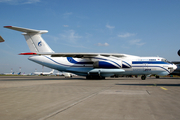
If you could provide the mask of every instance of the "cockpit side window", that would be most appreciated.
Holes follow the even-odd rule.
[[[161,59],[161,61],[168,63],[172,63],[170,62],[166,59]]]

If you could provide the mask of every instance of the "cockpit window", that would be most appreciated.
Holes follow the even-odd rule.
[[[172,63],[170,62],[166,59],[161,59],[161,61],[168,63]]]

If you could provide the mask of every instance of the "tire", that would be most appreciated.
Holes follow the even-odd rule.
[[[144,76],[143,74],[141,77],[141,80],[145,80],[146,78],[145,74]]]

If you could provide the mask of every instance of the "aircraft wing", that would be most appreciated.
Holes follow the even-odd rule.
[[[107,53],[21,53],[18,55],[51,55],[51,57],[69,57],[82,58],[93,57],[98,56],[111,57],[109,56],[118,57],[125,57],[129,56],[125,54],[121,54]]]
[[[0,35],[0,42],[4,42],[5,41]]]
[[[103,53],[54,53],[49,55],[51,55],[51,57],[75,57],[79,58],[88,57],[103,56],[107,57],[111,56],[122,57],[126,57],[122,54],[117,54]]]
[[[173,61],[170,63],[176,64],[180,64],[180,61]]]

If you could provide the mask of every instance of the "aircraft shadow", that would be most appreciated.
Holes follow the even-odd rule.
[[[85,78],[57,78],[59,77],[55,78],[49,78],[43,77],[41,78],[29,78],[31,79],[27,78],[29,79],[24,78],[16,79],[18,78],[14,79],[13,78],[9,79],[4,79],[0,80],[1,81],[44,81],[48,80],[46,81],[55,80],[59,80],[57,81],[62,80],[85,80]]]
[[[134,86],[180,86],[180,84],[114,84],[117,85],[122,85],[129,86],[127,85]]]

